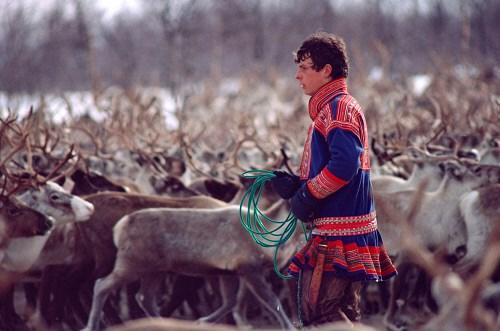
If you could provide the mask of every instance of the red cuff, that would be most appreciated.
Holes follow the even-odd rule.
[[[337,177],[333,174],[325,167],[318,175],[307,182],[307,187],[309,191],[314,197],[318,199],[322,199],[326,197],[335,192],[347,184],[348,182]]]

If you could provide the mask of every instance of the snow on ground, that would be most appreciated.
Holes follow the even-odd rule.
[[[98,123],[108,118],[109,114],[105,109],[111,105],[105,102],[101,103],[99,107],[96,106],[91,92],[87,91],[74,91],[61,94],[18,94],[8,95],[0,91],[0,116],[5,117],[9,109],[20,117],[20,119],[24,118],[28,114],[31,107],[36,111],[43,108],[47,114],[55,124],[69,123],[72,118],[76,118],[87,115]],[[147,95],[154,95],[166,119],[166,127],[170,129],[174,129],[178,127],[178,121],[175,115],[176,104],[172,95],[168,90],[161,88],[149,88],[145,90]]]
[[[258,126],[263,126],[262,120],[268,124],[276,124],[278,114],[290,116],[294,108],[289,98],[281,98],[281,90],[289,89],[286,84],[282,83],[275,89],[264,83],[249,88],[239,79],[226,79],[216,86],[206,85],[194,85],[186,86],[177,97],[168,89],[160,87],[151,87],[137,88],[135,92],[140,93],[142,103],[147,104],[154,96],[155,100],[154,108],[160,109],[165,119],[165,128],[172,130],[177,129],[179,124],[176,114],[178,109],[182,108],[182,99],[181,95],[186,94],[192,96],[203,95],[205,88],[214,89],[210,104],[201,104],[195,105],[205,112],[219,113],[228,111],[229,107],[242,112],[251,112],[255,121]],[[88,91],[73,91],[61,93],[36,94],[8,94],[0,91],[0,116],[5,117],[9,109],[22,119],[28,114],[31,107],[36,111],[43,109],[56,125],[67,124],[73,119],[86,115],[98,123],[106,120],[110,115],[115,96],[123,97],[120,111],[127,111],[122,102],[127,102],[124,91],[117,87],[109,87],[104,91],[96,106],[92,93]]]

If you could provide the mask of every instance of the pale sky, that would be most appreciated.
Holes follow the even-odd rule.
[[[136,12],[140,12],[145,2],[138,0],[84,0],[83,3],[87,1],[92,2],[103,14],[104,20],[109,20],[118,13],[124,10],[128,11],[132,13]],[[13,7],[21,5],[26,6],[30,10],[35,9],[34,15],[43,11],[43,9],[51,8],[57,2],[70,7],[66,8],[73,8],[72,1],[56,0],[0,0],[0,12]],[[413,10],[417,6],[423,12],[429,11],[430,0],[383,0],[384,10],[396,15],[403,14],[409,10]],[[350,5],[368,4],[366,0],[332,0],[332,4],[338,9]],[[446,7],[451,8],[456,11],[456,0],[443,0]],[[265,0],[262,2],[270,4],[285,0]],[[170,0],[175,2],[175,0]],[[181,2],[182,0],[177,0]],[[215,2],[216,0],[211,0]]]
[[[137,11],[141,8],[138,0],[100,0],[96,2],[98,8],[104,11],[106,17],[111,17],[113,16],[122,10],[127,10],[132,12]]]
[[[140,10],[141,6],[139,0],[93,0],[95,7],[102,11],[105,18],[110,18],[119,12],[123,10],[127,10],[133,12]],[[0,12],[5,9],[14,8],[19,5],[23,5],[30,9],[32,8],[43,11],[43,9],[51,8],[57,2],[68,5],[72,8],[72,3],[70,2],[58,0],[0,0]]]

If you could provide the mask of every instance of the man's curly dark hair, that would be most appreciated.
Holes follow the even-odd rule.
[[[333,68],[331,76],[334,79],[342,77],[347,79],[348,73],[349,61],[344,40],[336,35],[324,32],[317,32],[308,37],[294,54],[296,64],[310,57],[314,65],[313,68],[317,71],[323,68],[326,64],[330,64]]]

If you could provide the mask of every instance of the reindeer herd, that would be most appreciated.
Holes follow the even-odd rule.
[[[99,122],[86,115],[56,126],[44,112],[43,105],[21,120],[14,112],[0,112],[0,330],[101,330],[114,325],[113,330],[136,330],[124,321],[146,317],[168,317],[197,321],[192,330],[212,330],[215,322],[244,326],[293,329],[299,325],[295,281],[282,281],[273,274],[273,251],[256,245],[239,223],[239,202],[249,183],[238,175],[249,168],[273,169],[298,166],[302,146],[297,137],[303,137],[308,123],[304,101],[290,93],[290,88],[276,82],[267,89],[249,88],[223,97],[210,89],[201,89],[177,98],[178,128],[166,128],[160,100],[146,92],[107,90],[95,96],[95,107],[107,115]],[[500,330],[500,225],[500,83],[475,76],[461,81],[449,73],[442,73],[421,96],[389,82],[362,85],[358,90],[365,109],[372,142],[372,175],[379,228],[389,251],[398,267],[399,275],[393,281],[366,285],[363,298],[364,324],[353,327],[360,330]],[[268,187],[260,200],[267,216],[283,219],[290,207]],[[278,263],[284,270],[290,257],[305,243],[299,230],[280,251]],[[159,319],[142,320],[141,329],[169,330],[173,327]],[[333,325],[328,330],[345,330],[347,325]]]

